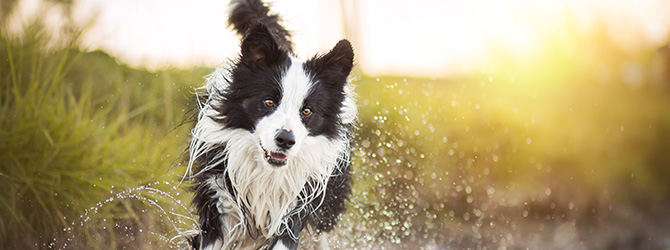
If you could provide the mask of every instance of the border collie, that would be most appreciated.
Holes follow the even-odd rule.
[[[348,77],[353,66],[353,50],[348,40],[341,40],[328,52],[317,55],[307,60],[298,59],[293,51],[289,32],[279,24],[279,16],[267,14],[270,9],[259,0],[232,0],[228,22],[242,37],[240,56],[215,70],[207,79],[198,96],[199,112],[190,142],[187,174],[193,181],[194,204],[199,220],[200,232],[190,240],[195,249],[297,249],[301,231],[308,226],[318,233],[331,230],[345,207],[345,202],[351,192],[350,161],[350,140],[355,124],[357,111]]]

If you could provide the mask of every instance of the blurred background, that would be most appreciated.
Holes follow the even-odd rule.
[[[360,114],[354,161],[355,189],[338,229],[329,234],[328,243],[335,249],[670,249],[670,88],[670,2],[659,0],[633,1],[411,1],[342,0],[338,1],[274,1],[271,8],[283,17],[285,26],[292,31],[299,56],[306,57],[329,49],[342,37],[352,41],[357,56],[352,83],[356,85]],[[0,243],[14,249],[180,249],[188,247],[184,237],[197,228],[184,175],[184,155],[196,111],[194,91],[214,67],[238,54],[240,40],[225,24],[228,1],[202,0],[193,1],[4,0],[0,1],[0,187]],[[316,248],[318,239],[305,234],[303,249]]]

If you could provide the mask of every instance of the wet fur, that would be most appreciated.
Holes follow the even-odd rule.
[[[231,3],[229,23],[243,38],[240,57],[218,68],[209,76],[198,97],[199,112],[190,143],[187,176],[193,180],[193,202],[200,222],[200,233],[191,240],[195,249],[256,249],[266,247],[273,249],[297,249],[301,230],[309,226],[318,232],[331,230],[337,222],[337,218],[345,209],[345,201],[351,192],[350,161],[350,140],[356,117],[356,109],[352,90],[346,82],[353,65],[353,51],[348,41],[342,40],[330,51],[303,61],[293,54],[289,33],[279,23],[278,15],[268,15],[269,8],[257,0],[239,0]],[[296,136],[296,145],[286,150],[287,159],[284,166],[275,166],[266,162],[267,150],[274,152],[277,146],[272,143],[278,128],[286,129]],[[268,98],[276,100],[279,105],[273,109],[262,105]],[[309,108],[313,114],[307,116],[299,115],[300,109]]]

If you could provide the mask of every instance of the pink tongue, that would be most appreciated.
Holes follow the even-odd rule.
[[[272,158],[276,160],[282,161],[286,159],[286,155],[279,153],[270,152],[271,159]]]

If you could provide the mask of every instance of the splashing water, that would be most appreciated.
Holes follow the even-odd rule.
[[[125,249],[185,249],[189,247],[188,237],[194,235],[198,232],[198,223],[188,206],[181,200],[188,200],[177,182],[169,182],[156,182],[117,192],[110,190],[110,197],[83,212],[78,219],[73,220],[63,231],[63,242],[57,242],[57,238],[48,247],[52,249],[75,249],[95,247],[102,248]],[[106,217],[108,211],[112,211],[112,217]]]
[[[518,85],[521,80],[483,75],[481,81],[469,79],[454,81],[422,79],[410,81],[401,78],[365,79],[358,81],[360,123],[354,156],[354,191],[345,214],[335,231],[327,235],[327,244],[334,249],[482,249],[532,248],[586,249],[606,245],[619,240],[616,230],[626,232],[630,222],[616,223],[611,219],[625,217],[630,211],[627,207],[613,205],[600,190],[589,189],[587,184],[573,180],[581,170],[556,159],[571,159],[575,157],[554,152],[561,137],[555,135],[553,121],[543,114],[551,104],[537,97],[544,95],[540,90]],[[665,230],[639,229],[651,246],[667,246],[670,239],[662,234]],[[307,248],[319,249],[317,239],[307,239]],[[649,225],[654,220],[641,215]],[[596,221],[614,229],[605,229]],[[654,228],[659,229],[664,225],[656,223]]]
[[[587,249],[643,237],[646,241],[634,246],[670,247],[670,241],[663,227],[670,222],[656,223],[646,214],[612,202],[610,190],[599,190],[590,186],[587,168],[574,166],[581,155],[571,155],[580,148],[564,141],[565,134],[556,135],[555,119],[544,115],[551,104],[541,98],[548,94],[536,89],[519,86],[520,79],[483,75],[481,80],[470,79],[455,81],[421,79],[409,81],[401,78],[357,79],[360,111],[360,125],[355,141],[353,173],[355,186],[347,211],[334,231],[318,238],[309,230],[301,236],[302,249],[322,249],[325,244],[332,249],[455,249],[476,248]],[[82,248],[83,242],[95,242],[110,248],[188,249],[187,236],[197,233],[198,226],[188,204],[191,195],[179,189],[178,182],[154,183],[123,191],[110,193],[110,197],[87,210],[62,233],[69,236],[65,241],[53,243],[49,248],[62,249]],[[99,216],[101,210],[118,212],[114,218]],[[628,234],[628,227],[634,228],[637,234]],[[86,231],[92,223],[98,230]]]

